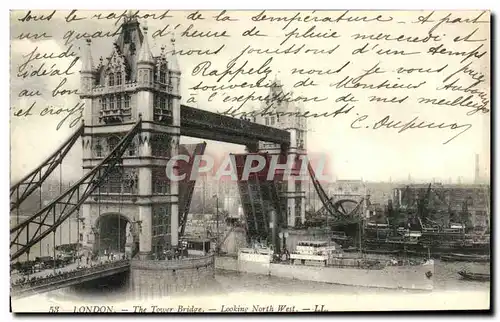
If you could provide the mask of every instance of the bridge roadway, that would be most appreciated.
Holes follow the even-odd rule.
[[[24,297],[36,294],[43,293],[70,286],[80,284],[84,282],[108,276],[127,271],[130,269],[130,260],[117,259],[112,261],[104,260],[100,262],[93,262],[88,265],[84,265],[80,264],[80,269],[77,263],[70,264],[61,269],[57,269],[55,274],[53,269],[49,269],[29,275],[30,280],[26,282],[16,284],[12,282],[23,278],[12,274],[11,281],[11,297]]]

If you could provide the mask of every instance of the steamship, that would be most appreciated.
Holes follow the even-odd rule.
[[[349,254],[342,251],[341,247],[325,241],[300,241],[292,253],[275,254],[270,248],[256,247],[239,249],[237,264],[237,271],[241,272],[259,274],[308,281],[367,287],[396,289],[433,290],[434,266],[434,261],[430,259],[419,261],[412,261],[404,259],[390,259],[384,260],[367,257],[363,254]]]

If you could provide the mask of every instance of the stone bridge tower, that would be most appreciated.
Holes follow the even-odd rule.
[[[293,102],[293,93],[284,90],[280,80],[276,78],[271,87],[267,96],[260,109],[256,111],[254,121],[264,125],[278,128],[290,132],[290,146],[287,152],[287,163],[291,164],[301,156],[307,154],[307,119],[302,116],[304,112],[304,107],[299,103]],[[295,227],[305,223],[305,201],[306,195],[305,188],[307,183],[292,176],[288,181],[284,182],[281,188],[281,197],[286,203],[285,207],[287,214],[287,223],[288,227]],[[259,150],[263,152],[267,152],[271,154],[279,154],[282,148],[276,144],[264,142],[260,142]]]
[[[82,53],[81,83],[81,98],[85,104],[84,118],[85,130],[83,137],[83,170],[89,171],[111,152],[121,139],[141,118],[143,126],[123,157],[121,166],[115,170],[82,207],[81,230],[80,240],[85,246],[102,252],[106,249],[124,252],[128,230],[133,236],[135,250],[141,259],[147,259],[153,253],[178,245],[179,222],[178,215],[178,182],[169,182],[166,173],[166,165],[170,157],[177,154],[180,134],[180,70],[175,56],[166,54],[164,46],[156,57],[152,54],[148,41],[147,26],[141,26],[137,19],[129,15],[122,25],[120,34],[113,44],[110,56],[105,59],[100,59],[98,65],[94,66],[91,51],[91,42],[88,38]]]

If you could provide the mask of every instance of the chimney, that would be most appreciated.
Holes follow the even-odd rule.
[[[474,181],[477,185],[480,181],[479,168],[479,154],[475,154],[475,172]]]

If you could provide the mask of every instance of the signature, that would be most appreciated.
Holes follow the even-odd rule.
[[[397,133],[401,133],[411,129],[417,130],[422,129],[434,129],[443,130],[447,129],[456,132],[453,136],[442,144],[447,144],[470,129],[473,124],[465,124],[449,123],[447,124],[443,122],[439,123],[420,120],[418,116],[409,121],[398,121],[391,119],[390,114],[373,123],[366,120],[370,117],[367,115],[362,115],[355,119],[351,124],[351,129],[359,129],[363,128],[377,130],[382,128],[393,129],[398,129]]]

